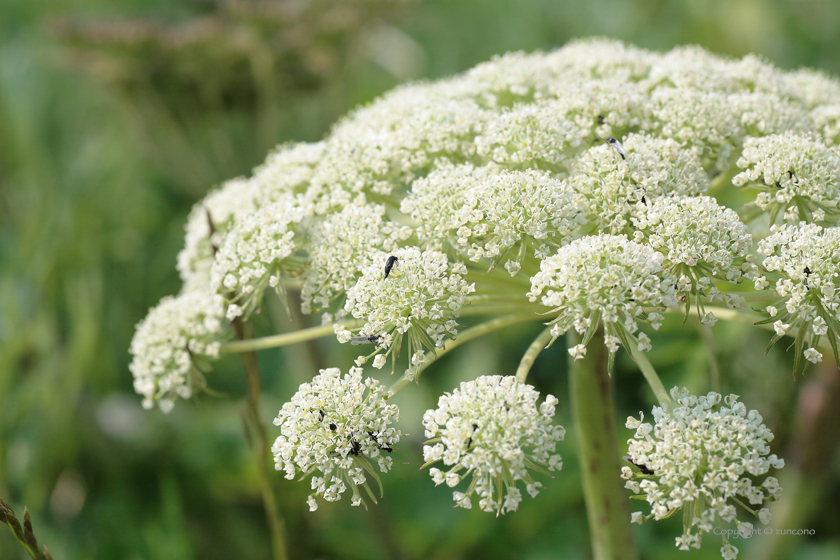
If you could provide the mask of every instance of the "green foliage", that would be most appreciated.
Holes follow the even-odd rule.
[[[219,362],[211,387],[228,395],[179,406],[170,416],[142,410],[131,386],[127,351],[134,324],[164,295],[179,291],[174,264],[189,207],[219,181],[248,172],[281,140],[318,140],[339,115],[409,77],[435,77],[460,71],[505,50],[551,48],[574,36],[609,35],[655,49],[692,41],[733,56],[758,51],[786,68],[807,64],[838,73],[840,4],[811,0],[804,2],[601,0],[595,2],[430,0],[420,3],[315,2],[304,24],[255,15],[250,3],[73,0],[62,3],[0,0],[0,299],[0,495],[33,508],[40,536],[63,559],[269,558],[270,546],[254,460],[241,429],[240,405],[246,389],[236,355]],[[341,504],[305,512],[306,487],[276,478],[279,498],[294,558],[584,558],[588,542],[573,436],[564,443],[565,470],[518,514],[497,520],[478,511],[451,510],[448,492],[431,492],[432,482],[414,466],[395,466],[385,499],[365,513]],[[782,449],[798,436],[793,394],[817,375],[793,384],[782,348],[758,360],[766,337],[740,325],[720,323],[715,329],[716,360],[728,387],[764,411]],[[396,397],[405,418],[419,418],[442,392],[478,375],[513,374],[523,349],[540,331],[529,325],[469,344],[443,358],[412,393]],[[317,342],[261,353],[264,422],[320,367],[351,361],[348,349]],[[813,542],[784,536],[790,555],[826,558],[840,555],[836,440],[817,440],[826,464],[810,479],[823,490],[810,497],[802,526],[817,529]],[[707,390],[709,353],[698,341],[693,323],[670,317],[649,355],[666,385]],[[559,344],[538,356],[529,377],[539,390],[560,396],[557,422],[570,427],[565,357]],[[615,374],[619,419],[655,403],[652,393],[638,393],[634,364],[619,356]],[[673,558],[673,526],[637,528],[636,539],[649,558]],[[279,309],[256,319],[262,334],[290,328],[288,318]],[[169,49],[164,40],[199,22],[209,33]],[[1,535],[0,558],[24,559],[20,545]],[[347,4],[362,6],[330,29],[325,15]],[[421,426],[403,425],[413,435],[400,446],[420,456]],[[255,57],[272,61],[259,80]],[[712,547],[685,558],[719,557]],[[109,41],[95,41],[98,32],[111,33]],[[305,38],[288,48],[297,31]]]

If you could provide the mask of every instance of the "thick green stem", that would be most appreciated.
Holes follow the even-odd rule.
[[[220,349],[220,353],[251,352],[257,350],[269,349],[312,340],[333,334],[335,329],[332,324],[324,326],[314,327],[293,332],[254,339],[242,339],[235,341],[222,344]],[[362,326],[365,322],[358,319],[344,323],[347,328],[353,328]]]
[[[247,392],[247,413],[243,413],[246,436],[256,456],[258,479],[271,535],[273,555],[274,560],[287,560],[285,541],[285,524],[278,511],[273,487],[268,465],[268,458],[270,454],[270,449],[266,427],[261,417],[259,407],[259,400],[261,392],[261,385],[256,354],[252,351],[245,351],[240,353],[245,368]],[[232,326],[241,342],[249,342],[245,339],[251,335],[249,326],[235,319]],[[252,436],[256,431],[256,441]]]
[[[612,380],[608,377],[606,349],[600,342],[601,336],[596,334],[584,358],[579,360],[570,359],[570,392],[573,416],[577,432],[583,487],[594,560],[635,560],[637,555],[632,536],[627,496],[620,479],[619,452],[617,442],[617,425],[614,404]],[[567,334],[569,348],[581,343],[580,336],[572,328]]]

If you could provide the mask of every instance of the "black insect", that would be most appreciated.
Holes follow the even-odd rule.
[[[355,456],[359,456],[361,451],[361,447],[359,443],[357,441],[353,441],[352,444],[352,448],[350,452],[350,454],[354,455]]]
[[[812,272],[808,266],[807,265],[804,269],[805,279],[805,284],[806,288],[808,284],[808,279],[811,273]]]
[[[374,343],[380,338],[380,335],[366,335],[364,336],[354,337],[350,339],[351,345],[361,345]]]
[[[468,441],[467,450],[469,450],[471,446],[472,440],[472,436],[471,436]],[[472,426],[473,430],[473,435],[478,428],[478,426],[477,424],[473,424]]]
[[[387,452],[388,453],[390,453],[394,450],[389,445],[382,443],[384,444],[380,444],[380,449]],[[369,431],[367,432],[376,443],[380,443],[377,436],[375,432]]]
[[[622,158],[624,160],[626,160],[626,153],[620,143],[616,139],[612,137],[608,137],[606,140],[616,151]]]
[[[605,119],[603,115],[598,115],[597,120],[597,121],[599,125],[603,125],[605,123]]]
[[[385,271],[384,279],[387,279],[394,266],[398,262],[398,257],[394,256],[389,256],[385,264],[384,273]]]
[[[776,181],[775,184],[776,187],[780,189],[782,188],[782,186],[779,181]]]
[[[647,205],[645,196],[643,195],[641,198],[641,202],[645,205]]]
[[[635,466],[640,469],[641,473],[645,475],[651,475],[655,474],[653,470],[649,468],[644,464],[640,464],[633,461],[629,455],[624,455],[623,458],[625,461]]]
[[[337,428],[336,424],[332,423],[330,423],[329,426],[330,430],[334,431],[338,429]]]

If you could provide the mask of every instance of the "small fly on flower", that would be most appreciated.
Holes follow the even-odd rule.
[[[399,259],[395,256],[389,256],[386,262],[384,270],[385,274],[383,279],[387,279],[393,268]]]
[[[651,475],[655,474],[653,470],[649,468],[644,464],[640,464],[635,462],[631,459],[630,455],[624,455],[623,458],[625,461],[636,467],[640,469],[641,473],[644,475]]]
[[[626,153],[622,146],[616,139],[612,137],[608,137],[606,140],[616,151],[622,158],[624,160],[626,160]]]
[[[350,341],[352,345],[362,345],[374,343],[380,338],[380,335],[364,335],[366,336],[352,337]]]

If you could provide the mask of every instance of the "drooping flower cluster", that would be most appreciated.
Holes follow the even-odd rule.
[[[381,495],[382,487],[379,475],[372,469],[375,463],[383,474],[394,465],[390,455],[403,434],[392,425],[400,419],[398,406],[385,402],[393,395],[372,378],[363,378],[361,368],[352,368],[343,378],[338,368],[323,369],[310,383],[304,383],[290,401],[283,406],[274,422],[282,431],[272,447],[276,470],[285,472],[286,479],[293,479],[299,472],[303,478],[317,471],[311,480],[312,493],[307,500],[311,511],[318,509],[318,500],[337,501],[348,488],[352,491],[351,505],[357,506],[364,503],[360,487],[374,503],[378,501],[368,483],[368,475],[377,482]]]
[[[138,324],[130,348],[133,359],[129,367],[134,377],[134,388],[143,398],[143,408],[152,408],[156,403],[165,413],[171,410],[177,397],[190,398],[195,389],[204,387],[204,380],[201,369],[206,367],[207,361],[218,358],[220,342],[223,335],[224,301],[220,295],[204,291],[193,291],[174,297],[164,297],[156,307],[152,308],[146,318]]]
[[[467,268],[461,263],[451,263],[443,253],[411,247],[396,250],[393,255],[383,253],[373,256],[371,264],[364,267],[360,280],[348,291],[345,310],[355,318],[367,321],[359,332],[376,342],[376,353],[383,349],[388,351],[374,363],[375,367],[382,367],[388,354],[398,356],[404,339],[407,339],[411,370],[425,361],[424,348],[442,347],[445,339],[457,335],[457,319],[468,295],[474,291],[474,285],[467,283],[463,276]],[[345,342],[351,340],[348,331],[337,329],[340,341]],[[386,276],[385,269],[390,259],[391,267]],[[356,363],[364,363],[368,358],[361,357]]]
[[[774,344],[791,329],[798,329],[796,341],[795,374],[804,368],[802,357],[814,363],[822,361],[823,355],[816,347],[822,337],[827,337],[834,349],[840,330],[840,227],[827,228],[803,222],[797,225],[775,225],[771,227],[771,234],[759,243],[758,252],[766,257],[762,263],[764,270],[779,276],[774,288],[780,299],[765,308],[770,317],[765,323],[772,322],[776,333],[770,344]]]
[[[752,515],[766,525],[770,520],[770,511],[762,507],[765,500],[774,501],[781,492],[777,479],[767,475],[771,467],[778,470],[784,466],[784,461],[771,454],[769,444],[775,436],[763,423],[761,415],[738,401],[737,394],[725,397],[713,392],[701,397],[690,395],[687,389],[674,388],[670,392],[677,405],[653,408],[654,424],[643,422],[644,417],[627,419],[626,427],[636,432],[629,441],[629,460],[641,470],[622,467],[622,476],[627,482],[625,486],[635,494],[643,497],[651,505],[651,513],[633,512],[632,522],[643,523],[651,519],[660,520],[683,511],[683,534],[676,539],[676,546],[682,550],[700,547],[704,533],[711,532],[720,522],[733,523],[748,537],[752,531],[752,523],[737,519],[738,510]],[[723,558],[735,558],[738,551],[724,537]]]
[[[553,320],[552,341],[572,327],[584,337],[582,343],[568,351],[576,360],[585,356],[587,343],[601,322],[604,326],[605,343],[610,351],[610,366],[620,343],[628,347],[631,343],[643,350],[650,349],[650,338],[644,333],[637,334],[640,322],[648,322],[655,329],[660,328],[662,316],[659,312],[645,312],[645,306],[663,310],[668,307],[676,307],[678,303],[675,293],[675,279],[666,275],[663,269],[664,256],[647,245],[629,241],[626,237],[602,234],[577,239],[540,263],[540,272],[531,278],[530,299],[550,308],[550,314],[558,316]]]
[[[836,219],[838,202],[840,198],[840,153],[824,145],[820,140],[790,132],[783,134],[747,139],[737,165],[745,170],[731,179],[734,185],[747,185],[759,190],[755,203],[761,210],[770,211],[772,224],[780,212],[788,219],[795,220],[803,219],[816,222],[826,221],[828,213],[832,222]]]
[[[426,411],[423,420],[427,441],[423,450],[426,466],[441,460],[450,469],[446,472],[432,467],[429,472],[436,485],[443,483],[452,488],[472,476],[465,492],[455,491],[453,497],[456,507],[472,508],[472,495],[477,494],[481,510],[498,514],[517,510],[523,497],[516,481],[523,481],[529,494],[535,498],[542,484],[531,477],[529,469],[545,474],[562,468],[562,461],[559,455],[554,454],[556,443],[564,438],[565,430],[552,422],[558,400],[550,394],[538,407],[539,394],[532,386],[517,382],[514,377],[483,376],[469,382],[463,382],[458,389],[439,398],[437,409]]]

